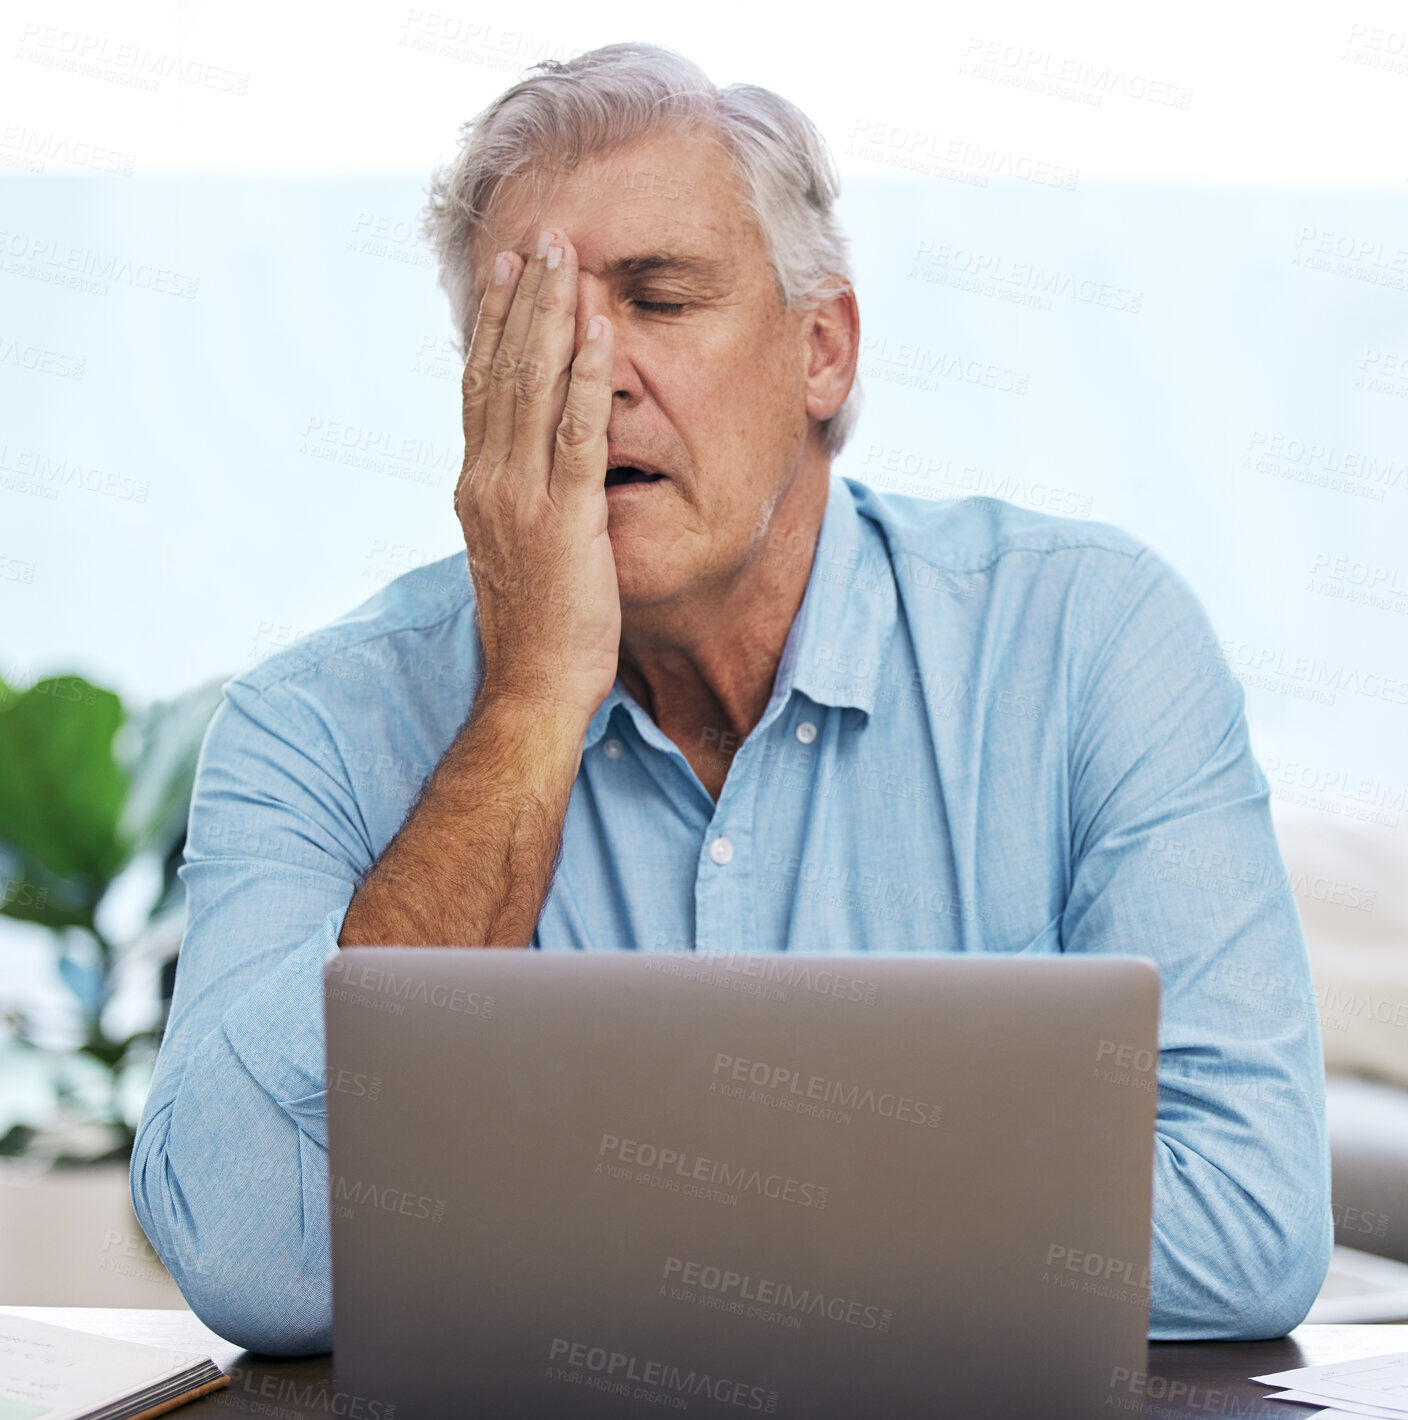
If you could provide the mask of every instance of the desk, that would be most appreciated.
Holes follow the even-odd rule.
[[[1259,1342],[1152,1343],[1149,1349],[1146,1420],[1205,1420],[1214,1416],[1233,1416],[1240,1420],[1286,1420],[1313,1415],[1311,1408],[1262,1400],[1271,1391],[1246,1379],[1251,1375],[1408,1349],[1408,1324],[1384,1325],[1304,1325],[1282,1340]],[[182,1420],[260,1416],[275,1420],[373,1420],[334,1390],[331,1355],[292,1359],[254,1356],[220,1339],[187,1311],[24,1307],[0,1307],[0,1311],[117,1338],[208,1354],[232,1378],[229,1387],[171,1413]]]

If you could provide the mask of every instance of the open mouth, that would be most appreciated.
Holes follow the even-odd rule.
[[[622,466],[609,469],[606,475],[605,484],[606,488],[636,484],[653,483],[663,481],[665,476],[661,474],[648,472],[632,466]]]

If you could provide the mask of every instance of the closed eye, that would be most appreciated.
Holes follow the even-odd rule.
[[[638,308],[656,313],[667,314],[677,314],[685,308],[685,303],[674,303],[652,302],[637,300],[633,302]]]

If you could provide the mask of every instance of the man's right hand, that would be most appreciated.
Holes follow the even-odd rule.
[[[339,945],[529,946],[551,886],[589,721],[610,691],[618,670],[621,611],[605,489],[612,394],[613,332],[609,322],[573,356],[578,310],[576,253],[569,241],[552,232],[562,257],[549,268],[544,254],[527,262],[507,252],[507,280],[490,284],[482,300],[463,377],[465,460],[455,497],[476,595],[485,676],[472,708],[399,829],[354,890],[339,937]]]
[[[622,616],[605,493],[615,331],[605,317],[574,359],[578,295],[576,250],[561,232],[551,231],[549,245],[525,264],[516,253],[502,253],[489,285],[482,299],[462,379],[465,458],[453,501],[464,533],[486,669],[481,693],[588,721],[608,694],[617,675]]]

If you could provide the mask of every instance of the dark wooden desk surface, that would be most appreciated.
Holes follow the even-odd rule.
[[[1286,1420],[1313,1415],[1311,1408],[1264,1400],[1270,1390],[1247,1379],[1252,1375],[1408,1349],[1408,1324],[1386,1325],[1305,1325],[1281,1340],[1260,1342],[1153,1343],[1149,1351],[1145,1420],[1205,1420],[1211,1416],[1231,1416],[1241,1420]],[[186,1311],[24,1307],[0,1307],[1,1311],[116,1338],[208,1354],[231,1378],[229,1387],[171,1413],[182,1420],[250,1415],[286,1420],[325,1420],[338,1416],[356,1420],[360,1408],[335,1390],[331,1355],[294,1359],[255,1356],[222,1340]]]

